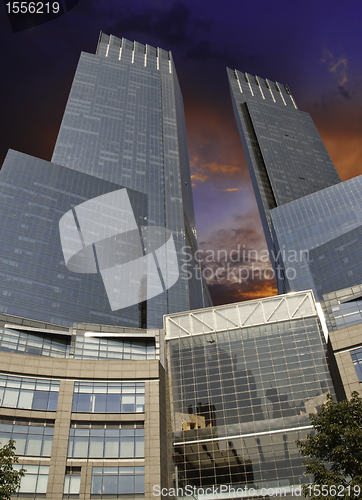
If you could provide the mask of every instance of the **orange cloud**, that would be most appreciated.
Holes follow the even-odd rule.
[[[225,180],[226,175],[232,183],[239,182],[243,179],[248,179],[248,175],[246,163],[240,139],[234,117],[229,113],[233,113],[231,109],[226,112],[223,108],[209,108],[199,103],[193,103],[194,105],[185,109],[186,119],[186,126],[188,138],[188,144],[192,179],[194,183],[203,182],[208,180],[213,181]]]
[[[336,168],[342,180],[346,180],[362,174],[362,143],[361,139],[362,133],[362,123],[360,119],[360,105],[356,102],[349,101],[338,104],[327,109],[321,109],[314,113],[317,128]]]
[[[322,59],[322,62],[326,63],[328,67],[328,71],[335,74],[339,76],[339,85],[342,86],[348,81],[347,72],[347,59],[344,57],[340,57],[336,59],[332,52],[331,52],[326,49],[325,48]]]

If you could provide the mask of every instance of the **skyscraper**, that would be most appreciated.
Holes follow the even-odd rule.
[[[183,270],[183,259],[191,263],[197,245],[182,98],[171,53],[145,45],[101,33],[96,54],[82,53],[73,82],[51,163],[10,151],[0,174],[2,220],[0,273],[2,284],[0,307],[2,312],[68,326],[76,322],[91,322],[143,328],[161,326],[163,314],[202,307],[211,303],[207,288],[201,280]]]
[[[102,497],[151,498],[153,486],[166,487],[171,483],[172,452],[168,442],[169,410],[164,350],[163,314],[210,305],[207,287],[197,276],[197,264],[193,256],[197,247],[182,98],[171,54],[163,50],[101,34],[96,55],[82,54],[80,59],[51,163],[10,149],[0,173],[0,210],[2,214],[0,234],[0,408],[0,446],[14,437],[20,464],[28,471],[20,484],[19,495],[44,495],[53,500],[74,495],[81,498]]]
[[[279,292],[286,291],[284,277],[277,272],[277,267],[285,267],[275,258],[278,253],[276,249],[270,216],[270,210],[341,182],[332,162],[309,114],[299,110],[287,85],[284,85],[244,73],[227,69],[234,111],[247,162],[272,263],[275,268],[278,288]]]

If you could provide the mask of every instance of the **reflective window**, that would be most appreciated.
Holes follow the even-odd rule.
[[[96,495],[110,495],[115,496],[136,495],[140,495],[144,494],[144,467],[92,467],[92,475],[91,494]]]
[[[0,373],[0,406],[18,408],[38,410],[56,411],[57,405],[60,382],[59,380],[37,379],[4,375]]]
[[[350,352],[352,359],[358,378],[359,382],[362,382],[362,347],[359,348],[354,350],[351,350]]]
[[[31,355],[36,355],[56,357],[66,357],[66,355],[69,351],[69,343],[70,339],[59,335],[55,335],[36,333],[31,333],[23,332],[6,328],[0,329],[0,351],[6,351],[20,353]]]
[[[31,493],[42,494],[46,494],[47,488],[48,479],[49,471],[49,466],[38,465],[18,464],[14,464],[14,469],[19,470],[22,468],[26,469],[25,476],[21,478],[20,487],[17,494],[27,494]]]
[[[282,477],[286,485],[295,485],[306,480],[304,476],[303,458],[294,444],[299,435],[304,439],[307,430],[296,430],[309,427],[308,413],[315,413],[324,402],[328,392],[333,393],[333,387],[326,360],[326,346],[319,322],[315,316],[212,333],[167,340],[169,348],[169,367],[172,383],[174,418],[174,436],[176,459],[179,475],[179,485],[210,486],[216,484],[253,484],[259,488],[270,487]]]
[[[66,471],[64,483],[64,487],[63,491],[64,495],[79,495],[80,490],[81,476],[81,467],[66,467]]]
[[[97,383],[75,382],[72,412],[99,413],[132,413],[145,411],[145,382],[117,382],[111,383],[101,382]]]
[[[46,423],[42,424],[31,422],[28,423],[19,421],[11,422],[4,420],[0,420],[0,446],[6,444],[10,439],[15,441],[16,454],[20,456],[39,456],[50,457],[51,454],[54,430],[54,423]]]
[[[0,329],[0,351],[14,352],[23,354],[56,357],[82,359],[155,359],[156,355],[155,342],[154,338],[146,339],[142,339],[122,338],[116,339],[85,337],[78,336],[75,341],[74,353],[70,353],[70,336],[55,335],[49,334],[24,332],[7,328]]]
[[[74,358],[83,359],[155,359],[155,343],[154,339],[144,339],[140,340],[124,339],[110,340],[110,339],[90,337],[77,337],[75,347]]]
[[[81,458],[144,458],[144,422],[137,422],[139,423],[121,424],[87,425],[73,424],[70,430],[69,437],[68,457]]]

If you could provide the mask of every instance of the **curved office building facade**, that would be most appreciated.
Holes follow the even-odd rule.
[[[0,361],[1,365],[0,384],[0,445],[14,439],[19,462],[18,468],[23,467],[27,471],[15,496],[31,498],[150,498],[153,485],[168,485],[167,411],[165,399],[165,373],[160,357],[160,330],[142,330],[85,324],[77,324],[71,329],[10,316],[1,315]]]

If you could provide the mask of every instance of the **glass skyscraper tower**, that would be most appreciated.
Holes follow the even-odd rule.
[[[1,312],[68,326],[76,322],[89,322],[146,328],[161,327],[163,314],[203,307],[211,304],[207,288],[197,277],[197,266],[193,257],[197,244],[182,97],[171,53],[163,50],[101,33],[96,54],[82,53],[76,72],[51,163],[9,150],[0,175],[2,221],[0,274],[2,285],[0,306]]]
[[[298,109],[288,86],[237,71],[227,69],[234,111],[248,165],[269,251],[278,254],[277,247],[273,233],[270,212],[273,209],[341,182],[337,172],[319,135],[309,114]],[[276,273],[279,292],[285,291],[283,277]],[[276,268],[280,263],[271,254],[272,265]]]

